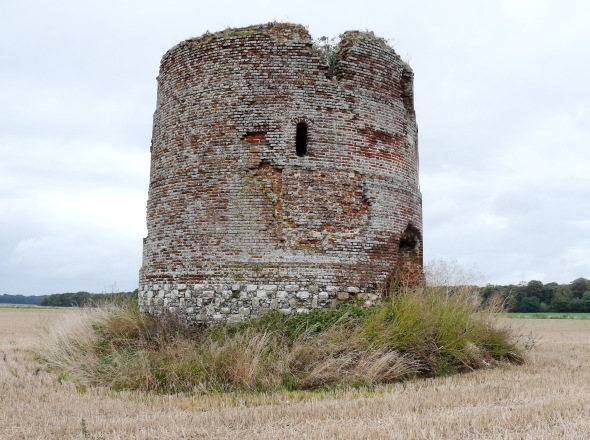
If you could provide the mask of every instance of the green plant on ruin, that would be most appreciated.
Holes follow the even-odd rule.
[[[256,34],[258,31],[255,29],[244,29],[226,28],[225,30],[220,33],[220,37],[227,38],[244,36],[248,36]]]
[[[390,44],[392,40],[389,40],[376,36],[373,31],[365,30],[363,31],[349,31],[342,35],[341,45],[348,47],[355,44],[361,40],[369,40],[376,41],[383,49],[387,49],[389,50],[393,49],[394,44]]]
[[[337,39],[323,36],[314,40],[312,46],[313,54],[319,57],[321,61],[328,69],[328,76],[333,77],[337,71],[339,59],[339,48]]]

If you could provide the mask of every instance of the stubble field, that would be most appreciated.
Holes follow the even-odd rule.
[[[40,328],[64,316],[69,310],[49,309],[0,308],[0,439],[286,439],[590,439],[590,320],[504,319],[503,324],[517,327],[519,332],[533,335],[539,339],[523,366],[511,366],[461,375],[385,386],[370,391],[360,390],[320,393],[287,393],[267,395],[161,396],[132,392],[116,392],[106,389],[81,387],[46,371],[34,357]]]

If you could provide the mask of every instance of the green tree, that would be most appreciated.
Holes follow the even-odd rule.
[[[575,313],[579,313],[583,312],[583,300],[580,298],[573,297],[569,303],[568,307],[568,311]]]
[[[540,312],[540,301],[538,297],[534,296],[529,296],[520,298],[518,303],[517,312],[526,313]]]
[[[542,282],[536,280],[532,280],[527,283],[523,290],[526,294],[526,296],[531,297],[537,297],[541,302],[544,298],[544,286]]]
[[[586,291],[590,291],[590,280],[588,280],[584,278],[578,278],[570,283],[570,289],[572,293],[573,296],[577,298],[581,298]]]
[[[561,285],[557,290],[553,297],[550,305],[551,307],[551,311],[558,312],[569,312],[569,304],[572,298],[572,294],[570,290],[569,291],[569,286]]]
[[[560,285],[554,282],[552,282],[544,285],[543,290],[543,295],[542,302],[547,303],[545,304],[550,304],[553,297],[559,286]]]

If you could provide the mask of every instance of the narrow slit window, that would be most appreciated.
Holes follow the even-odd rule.
[[[307,149],[308,127],[305,122],[301,122],[297,124],[296,131],[296,152],[297,156],[301,157],[307,155]]]

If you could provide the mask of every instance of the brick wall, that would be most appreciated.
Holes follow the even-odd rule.
[[[185,312],[189,319],[199,321],[236,321],[274,309],[287,313],[302,312],[355,297],[370,302],[400,273],[414,281],[422,278],[422,220],[418,173],[417,129],[413,104],[413,74],[391,47],[371,33],[346,32],[340,42],[336,66],[332,71],[316,55],[308,31],[300,25],[275,23],[208,34],[180,43],[165,54],[161,63],[151,151],[152,158],[147,215],[148,235],[144,241],[143,264],[140,274],[140,307],[148,311],[164,307]],[[306,132],[304,155],[297,155],[297,126],[305,124]]]

